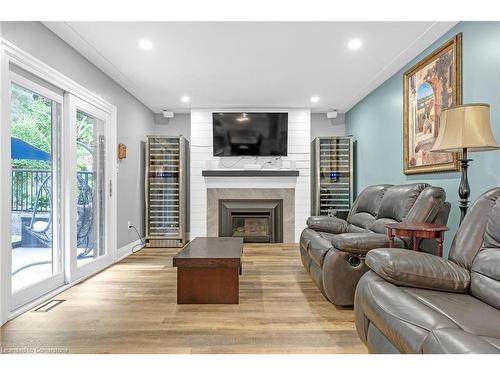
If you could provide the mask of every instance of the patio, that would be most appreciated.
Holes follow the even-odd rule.
[[[52,226],[52,171],[48,169],[40,169],[12,168],[11,218],[12,274],[12,290],[17,291],[51,276],[57,268],[60,261],[53,249]],[[78,264],[80,265],[92,259],[94,254],[93,245],[93,218],[91,189],[93,173],[88,171],[81,171],[77,173],[78,189],[78,213],[77,228]],[[19,160],[43,161],[50,165],[51,155],[19,139],[13,137],[11,142],[12,150],[12,159]]]

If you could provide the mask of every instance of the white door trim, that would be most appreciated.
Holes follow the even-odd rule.
[[[58,179],[62,176],[58,176],[52,179],[53,185],[53,195],[51,213],[53,220],[52,228],[53,244],[53,252],[58,255],[53,260],[56,264],[57,272],[45,279],[36,282],[12,293],[10,303],[10,309],[14,310],[30,301],[59,287],[64,284],[64,276],[61,265],[63,258],[64,260],[63,247],[61,241],[61,227],[56,224],[60,222],[59,216],[62,210],[61,203],[56,198],[62,185]],[[63,97],[30,80],[15,73],[9,70],[9,77],[5,82],[9,90],[12,83],[20,86],[30,91],[35,92],[57,103],[61,106],[61,120],[62,114]],[[53,159],[58,157],[62,159],[61,146],[61,139],[58,134],[62,127],[62,121],[56,119],[56,126],[52,125],[52,153]],[[52,175],[56,176],[62,165],[57,165],[57,159],[52,165]],[[10,118],[9,119],[8,125],[9,134],[11,131]],[[12,184],[7,184],[10,190]],[[8,207],[8,213],[10,214],[10,207]],[[9,273],[13,270],[9,267]],[[9,159],[9,170],[11,163]],[[9,248],[12,246],[9,242]]]
[[[117,261],[116,242],[116,209],[117,165],[116,154],[117,111],[115,106],[33,56],[4,39],[0,37],[0,116],[1,124],[10,124],[10,92],[8,83],[10,71],[9,67],[11,63],[48,82],[53,85],[82,99],[110,114],[110,124],[111,132],[109,142],[111,151],[109,157],[110,164],[109,175],[114,192],[111,199],[110,208],[110,223],[108,232],[116,258],[109,261]],[[11,135],[10,126],[1,126],[0,127],[0,271],[0,326],[8,320],[12,310],[11,299],[11,246],[10,241],[11,223],[10,212],[11,208],[10,185],[2,182],[10,180],[11,148],[10,139]],[[66,109],[63,108],[63,116]],[[63,130],[65,125],[63,121]]]
[[[6,64],[8,69],[8,63],[12,63],[57,87],[63,90],[81,98],[102,109],[111,114],[116,111],[116,107],[84,87],[51,67],[35,57],[21,49],[5,39],[0,38],[2,53],[8,59]]]
[[[64,179],[71,188],[66,192],[64,205],[66,218],[65,222],[68,226],[64,233],[68,234],[65,244],[66,249],[70,249],[69,255],[66,259],[66,279],[71,282],[86,276],[110,265],[117,260],[116,230],[116,195],[114,190],[115,184],[113,178],[116,174],[116,146],[116,142],[112,132],[112,122],[111,115],[102,109],[67,92],[64,99],[65,109],[64,119],[66,135],[66,164],[64,170],[65,175]],[[106,254],[81,266],[77,266],[76,232],[77,215],[75,203],[77,199],[76,194],[77,187],[76,174],[76,116],[78,109],[104,122],[105,148],[105,187],[104,191],[105,197],[105,227],[106,233],[105,242]]]
[[[3,124],[9,124],[10,116],[10,101],[9,88],[7,82],[9,73],[7,56],[3,52],[3,44],[0,48],[0,97],[1,101],[0,106],[0,325],[6,322],[10,313],[11,271],[11,253],[10,249],[11,245],[11,221],[10,216],[11,204],[10,187],[2,181],[10,181],[10,158],[11,154],[10,127]],[[9,248],[9,251],[4,250]]]

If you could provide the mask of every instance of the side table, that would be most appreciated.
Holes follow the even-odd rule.
[[[442,257],[444,234],[449,228],[442,224],[422,223],[400,222],[402,223],[389,223],[384,225],[388,229],[389,245],[390,249],[394,247],[394,237],[396,236],[411,237],[413,242],[413,250],[418,252],[419,243],[419,239],[427,238],[432,239],[436,239],[438,244],[438,256]]]

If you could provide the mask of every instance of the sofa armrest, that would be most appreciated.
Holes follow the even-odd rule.
[[[363,233],[344,233],[333,237],[331,241],[333,246],[338,250],[351,253],[360,254],[365,254],[372,249],[389,246],[389,240],[387,235],[378,233],[369,232]],[[396,237],[394,240],[395,242],[395,246],[404,247],[404,244],[402,240]]]
[[[422,346],[422,353],[425,354],[500,354],[500,350],[482,338],[477,335],[461,330],[448,328],[434,330],[429,333]]]
[[[366,265],[381,277],[395,285],[428,289],[452,292],[466,292],[470,284],[470,274],[468,270],[450,261],[434,255],[402,249],[394,249],[386,248],[384,249],[376,249],[369,252],[366,257]]]
[[[346,232],[349,225],[347,221],[336,217],[322,216],[312,216],[307,219],[307,226],[311,229],[318,231],[331,233],[335,234],[342,233]]]

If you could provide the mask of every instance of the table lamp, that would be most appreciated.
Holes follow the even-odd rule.
[[[473,159],[468,159],[467,155],[468,151],[492,151],[500,148],[496,142],[491,129],[490,120],[490,108],[489,104],[478,103],[476,104],[468,104],[456,106],[445,109],[441,112],[439,134],[431,151],[436,152],[461,152],[461,157],[460,161],[462,174],[458,192],[460,197],[459,206],[461,213],[460,224],[467,213],[470,193],[470,188],[467,175],[467,171],[469,163]]]

